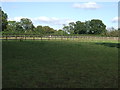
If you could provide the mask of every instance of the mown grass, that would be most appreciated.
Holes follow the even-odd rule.
[[[3,45],[2,55],[3,61],[2,59],[3,65],[3,88],[55,88],[117,88],[118,86],[118,48],[116,47],[109,47],[109,45],[98,44],[94,42],[86,42],[66,41],[21,41],[23,42],[17,41],[3,41],[2,45]]]

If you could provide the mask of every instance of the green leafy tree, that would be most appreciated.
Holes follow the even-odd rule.
[[[52,34],[56,31],[54,29],[48,26],[44,26],[38,25],[35,30],[36,33],[42,34],[46,35],[44,34]]]
[[[109,28],[108,27],[106,34],[105,33],[106,36],[119,37],[120,33],[120,30],[118,29],[116,29],[113,27]]]
[[[106,32],[106,26],[102,21],[97,19],[94,19],[90,21],[90,29],[89,34],[100,34],[104,32]]]
[[[67,33],[61,29],[57,30],[59,31],[55,31],[54,35],[67,35]]]
[[[70,33],[70,27],[69,26],[65,26],[65,24],[62,31],[67,32],[65,33]]]
[[[22,27],[26,32],[33,31],[34,30],[34,26],[31,20],[27,18],[22,18],[20,21],[20,23]]]
[[[3,12],[0,6],[0,17],[3,17],[1,18],[0,19],[0,23],[1,25],[2,23],[2,28],[0,24],[0,31],[1,29],[1,27],[3,32],[7,27],[8,22],[7,21],[7,17],[8,19],[7,13],[4,13],[4,10]],[[2,20],[1,21],[1,19],[2,19]]]
[[[84,25],[85,24],[86,35],[87,34],[89,34],[90,30],[90,21],[85,21]]]
[[[8,21],[8,23],[6,31],[12,33],[16,33],[23,32],[23,29],[20,23],[21,22],[12,21]]]
[[[15,32],[16,30],[16,21],[8,21],[8,23],[6,31]]]
[[[16,31],[20,32],[24,32],[24,31],[20,22],[16,22]]]
[[[40,34],[44,34],[46,32],[42,29],[44,28],[40,25],[38,25],[35,30],[36,33]]]
[[[42,27],[45,34],[50,34],[54,33],[54,29],[48,26],[44,26]]]
[[[74,34],[74,27],[75,23],[74,22],[70,22],[69,25],[69,30],[67,31],[71,34]]]
[[[79,21],[78,20],[74,26],[74,33],[77,34],[85,34],[86,32],[85,26],[84,22]]]

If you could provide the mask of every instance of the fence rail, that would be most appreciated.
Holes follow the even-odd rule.
[[[47,36],[33,35],[2,35],[4,36],[0,37],[0,39],[5,40],[99,40],[97,39],[102,40],[118,40],[118,37],[104,37],[90,36],[53,36],[49,35],[51,36]]]

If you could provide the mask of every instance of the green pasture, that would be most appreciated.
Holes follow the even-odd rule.
[[[117,41],[113,40],[114,41],[101,41],[97,40],[92,42],[81,41],[75,40],[25,40],[21,41],[17,40],[3,40],[2,45],[2,63],[3,69],[2,67],[3,88],[117,88],[118,86],[118,49],[119,47]]]

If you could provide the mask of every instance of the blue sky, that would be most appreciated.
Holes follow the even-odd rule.
[[[115,29],[118,25],[118,21],[117,23],[118,17],[118,2],[92,2],[88,1],[90,2],[2,2],[2,7],[3,11],[7,13],[8,15],[8,20],[14,20],[18,21],[22,18],[27,18],[31,19],[33,23],[35,26],[40,25],[46,26],[47,25],[55,29],[59,29],[63,27],[63,24],[67,24],[66,25],[70,22],[83,21],[83,22],[88,20],[95,19],[99,19],[103,21],[103,23],[108,27],[106,28],[115,27]]]

